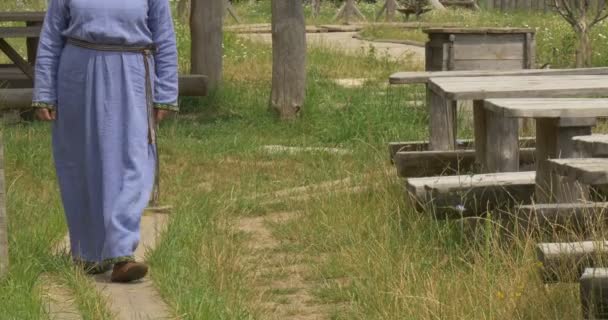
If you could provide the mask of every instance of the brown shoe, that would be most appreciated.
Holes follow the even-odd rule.
[[[148,271],[148,267],[146,264],[132,261],[128,261],[115,264],[111,276],[111,282],[130,282],[142,279],[146,275]]]

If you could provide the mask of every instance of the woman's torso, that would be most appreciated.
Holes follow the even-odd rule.
[[[120,45],[147,45],[153,43],[151,32],[148,23],[148,0],[66,0],[69,13],[69,21],[67,29],[62,34],[66,37],[70,37],[94,43]]]

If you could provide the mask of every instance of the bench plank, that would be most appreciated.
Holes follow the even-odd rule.
[[[594,135],[581,136],[573,137],[573,141],[578,148],[584,151],[584,153],[589,154],[595,157],[608,157],[608,135],[604,134],[592,134]]]
[[[583,313],[583,319],[608,319],[608,268],[586,268],[580,279],[580,294]]]
[[[534,69],[512,70],[508,71],[502,70],[482,70],[460,71],[447,71],[425,72],[399,72],[392,74],[389,78],[389,84],[425,84],[432,78],[455,77],[480,77],[503,76],[539,75],[603,75],[608,74],[608,67],[600,67],[598,68],[564,69]]]
[[[536,250],[537,259],[542,265],[542,274],[544,281],[548,283],[555,282],[573,282],[579,280],[585,268],[593,267],[608,258],[608,242],[604,241],[597,242],[591,241],[584,241],[582,242],[554,243],[541,243],[537,245]]]
[[[579,182],[586,185],[599,185],[608,184],[608,159],[604,158],[570,158],[568,159],[552,159],[547,161],[551,170],[560,175]]]
[[[584,203],[566,203],[544,204],[535,204],[516,206],[513,211],[517,220],[518,224],[526,230],[538,230],[555,229],[567,231],[569,233],[576,231],[577,236],[587,235],[599,222],[608,220],[608,202],[586,202]]]
[[[567,118],[608,117],[608,99],[578,98],[531,98],[527,99],[491,99],[485,100],[485,108],[488,110],[507,118]]]

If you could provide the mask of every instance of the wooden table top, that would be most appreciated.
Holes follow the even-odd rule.
[[[0,12],[0,22],[42,22],[45,16],[45,12],[37,12],[31,11],[33,12]]]
[[[530,99],[489,99],[485,101],[484,106],[488,110],[506,117],[519,118],[577,118],[600,117],[608,117],[608,99],[576,98],[534,98]]]
[[[534,76],[500,76],[478,77],[452,77],[434,78],[429,81],[429,88],[442,97],[452,100],[483,100],[493,98],[525,98],[580,97],[589,97],[605,95],[608,91],[608,75],[536,75]]]

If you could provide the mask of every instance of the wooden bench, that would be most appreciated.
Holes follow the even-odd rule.
[[[580,296],[583,315],[583,319],[608,319],[608,268],[586,268],[580,279]]]
[[[422,207],[432,206],[440,216],[461,215],[474,215],[483,213],[490,209],[509,203],[529,203],[533,194],[534,186],[535,172],[498,173],[490,174],[466,175],[433,177],[415,178],[406,179],[406,189],[412,201]]]
[[[557,243],[541,243],[537,245],[536,250],[537,259],[542,265],[541,273],[544,281],[548,283],[555,282],[574,282],[578,280],[586,268],[604,265],[608,262],[608,242],[602,241],[598,242],[590,241],[585,241],[581,242]]]
[[[466,150],[442,151],[400,151],[395,154],[393,161],[399,177],[419,177],[452,174],[459,174],[465,172],[479,172],[474,149],[464,149]],[[519,168],[525,169],[534,167],[534,162],[535,148],[522,148],[520,151],[520,161]]]
[[[582,153],[596,157],[608,157],[608,135],[604,134],[595,134],[591,135],[583,136],[578,136],[571,138],[576,146]]]
[[[608,202],[586,202],[582,203],[566,203],[544,204],[535,204],[516,206],[513,211],[517,224],[525,230],[531,232],[540,231],[538,232],[548,231],[554,234],[557,232],[566,233],[570,233],[574,232],[579,236],[587,236],[597,226],[608,221]]]

